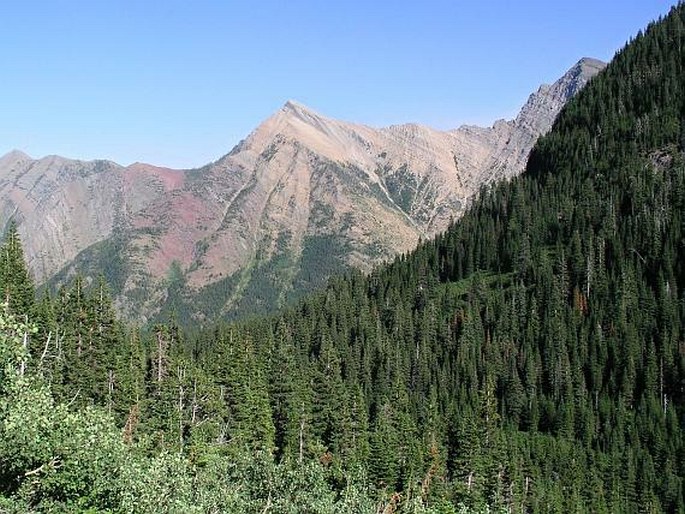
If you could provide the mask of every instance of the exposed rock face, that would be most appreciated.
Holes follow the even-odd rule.
[[[125,168],[107,161],[80,162],[50,156],[36,161],[16,150],[0,158],[0,207],[4,220],[14,217],[23,236],[28,262],[38,281],[64,279],[78,270],[91,275],[103,272],[110,281],[124,314],[144,320],[168,300],[186,305],[191,313],[209,312],[214,315],[272,308],[298,293],[319,285],[331,273],[352,265],[367,271],[375,264],[414,247],[419,239],[439,233],[458,215],[482,183],[519,174],[536,139],[550,128],[561,107],[605,64],[584,58],[552,86],[544,85],[530,97],[515,121],[499,121],[489,128],[465,126],[452,131],[439,131],[413,123],[378,129],[326,118],[291,100],[223,158],[198,170],[170,170],[137,163]]]
[[[604,62],[589,58],[583,58],[552,85],[543,85],[531,95],[515,119],[510,121],[497,121],[492,128],[482,129],[475,127],[460,127],[457,132],[477,134],[486,141],[490,149],[487,161],[481,168],[482,172],[476,175],[477,184],[514,176],[524,169],[531,149],[539,137],[550,130],[558,114],[567,101],[584,87],[586,83],[606,66]]]
[[[100,160],[87,162],[66,159],[58,156],[48,156],[36,161],[16,150],[0,158],[0,208],[4,225],[12,218],[17,222],[22,236],[26,258],[36,280],[42,282],[53,275],[86,248],[111,236],[115,229],[126,225],[126,221],[165,194],[168,173],[182,178],[182,173],[144,165],[135,165],[125,168],[109,161]]]

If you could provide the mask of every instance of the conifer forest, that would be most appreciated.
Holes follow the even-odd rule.
[[[522,176],[484,188],[463,216],[444,233],[367,275],[355,272],[333,278],[324,288],[273,315],[202,327],[182,326],[172,315],[163,323],[139,328],[117,317],[104,280],[92,284],[78,278],[58,291],[37,290],[26,267],[16,228],[7,231],[0,257],[0,512],[213,513],[602,513],[685,512],[685,10],[682,4],[637,35],[562,111],[549,134],[538,140]]]

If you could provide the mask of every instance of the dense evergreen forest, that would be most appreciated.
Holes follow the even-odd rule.
[[[172,320],[143,330],[117,320],[104,283],[85,284],[79,279],[53,297],[36,298],[15,229],[10,231],[0,252],[0,284],[4,302],[0,322],[0,512],[341,512],[349,513],[559,512],[685,512],[685,33],[685,4],[637,36],[561,113],[549,135],[538,141],[523,176],[482,191],[465,216],[443,234],[367,276],[354,273],[331,280],[326,288],[273,317],[253,319],[192,333]]]

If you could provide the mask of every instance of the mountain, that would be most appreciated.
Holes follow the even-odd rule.
[[[125,168],[113,162],[101,160],[87,162],[50,156],[35,161],[23,153],[15,150],[0,158],[0,212],[5,224],[12,218],[19,224],[29,265],[35,278],[41,282],[52,276],[67,263],[73,260],[82,250],[108,238],[129,219],[164,194],[176,177],[182,178],[183,173],[145,165],[135,165]]]
[[[4,221],[14,217],[25,240],[27,260],[37,280],[56,286],[79,271],[92,279],[104,272],[123,314],[143,320],[175,310],[183,317],[212,317],[270,310],[324,283],[330,274],[352,267],[367,271],[439,232],[461,213],[482,184],[519,174],[536,139],[548,130],[561,107],[604,67],[600,61],[584,58],[552,85],[545,85],[532,94],[515,120],[497,122],[490,128],[466,126],[446,132],[411,123],[378,129],[328,118],[290,100],[223,158],[196,170],[172,170],[139,163],[125,167],[106,161],[73,161],[53,156],[37,160],[15,151],[0,158],[0,208]]]
[[[60,295],[35,300],[15,228],[0,246],[0,288],[5,304],[0,313],[0,502],[5,512],[335,512],[417,514],[456,513],[685,513],[685,51],[685,2],[630,42],[604,71],[563,108],[551,131],[536,142],[522,175],[498,182],[472,198],[462,217],[447,230],[367,275],[352,270],[273,315],[198,328],[171,318],[141,331],[117,320],[104,287],[86,288],[76,279]],[[176,264],[170,272],[171,299],[185,288],[183,270]],[[327,134],[348,137],[338,125],[329,125]],[[185,204],[184,187],[171,188]],[[236,166],[243,147],[226,163]],[[273,125],[294,119],[289,111]],[[292,167],[307,171],[304,159]]]
[[[499,182],[475,197],[460,220],[441,234],[367,276],[352,272],[331,280],[325,288],[271,317],[209,330],[197,340],[207,345],[204,354],[225,384],[250,383],[253,392],[231,406],[238,412],[250,412],[251,432],[230,431],[248,448],[273,443],[284,460],[297,459],[309,441],[328,462],[364,462],[370,479],[381,490],[398,493],[387,511],[476,512],[685,512],[685,110],[685,3],[681,3],[622,50],[604,71],[563,108],[551,131],[536,143],[522,175]],[[256,405],[261,391],[272,392],[260,415]]]

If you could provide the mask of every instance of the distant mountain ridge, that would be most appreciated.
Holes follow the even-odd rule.
[[[414,123],[378,129],[328,118],[296,102],[290,100],[227,155],[197,170],[172,170],[139,163],[126,167],[107,161],[75,161],[53,156],[35,160],[16,150],[0,158],[0,210],[3,220],[16,219],[23,238],[28,262],[37,280],[55,285],[77,272],[91,278],[102,272],[111,284],[118,306],[127,316],[144,320],[172,309],[194,317],[228,315],[269,310],[320,284],[331,274],[351,266],[367,271],[380,262],[413,248],[419,240],[443,231],[452,219],[458,218],[473,194],[485,183],[519,174],[536,139],[548,130],[562,106],[605,66],[601,61],[584,58],[552,85],[544,85],[531,95],[515,120],[497,122],[490,128],[467,126],[444,132]]]

